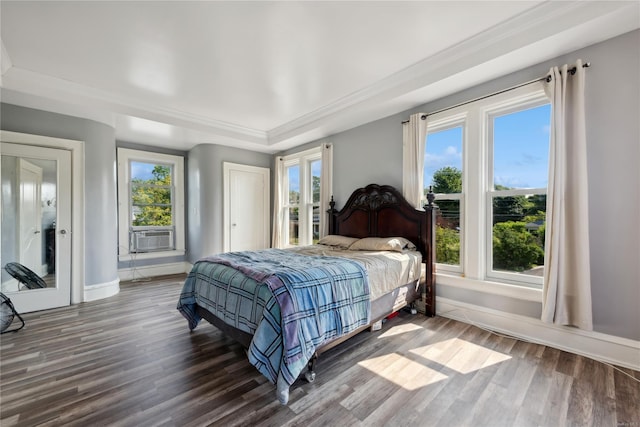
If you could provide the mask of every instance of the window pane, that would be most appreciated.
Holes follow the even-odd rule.
[[[132,206],[133,215],[132,226],[169,226],[173,225],[172,218],[172,210],[171,206],[156,206],[151,205],[147,206]]]
[[[311,168],[312,194],[312,203],[317,204],[315,203],[320,203],[320,188],[321,166],[321,160],[315,160],[310,163]]]
[[[298,207],[289,208],[289,245],[299,245],[299,211]]]
[[[131,185],[131,207],[132,211],[131,226],[169,226],[173,225],[172,208],[172,166],[150,163],[135,161],[131,161],[130,165]]]
[[[320,210],[319,206],[313,206],[313,213],[312,234],[312,243],[316,245],[319,240],[319,234]]]
[[[440,209],[436,211],[436,262],[439,263],[453,265],[460,265],[460,200],[437,200],[436,203]]]
[[[424,175],[425,195],[429,186],[433,186],[433,192],[443,194],[462,193],[462,154],[463,132],[462,126],[439,131],[429,132],[427,136],[424,167]]]
[[[287,168],[288,183],[289,191],[289,204],[298,204],[300,197],[300,177],[299,166],[295,165]]]
[[[528,275],[543,276],[544,268],[544,247],[545,233],[546,195],[531,195],[527,196],[493,197],[493,227],[492,231],[493,259],[493,270],[513,272]]]
[[[542,106],[495,117],[493,121],[493,176],[495,190],[519,188],[546,188],[548,179],[548,165],[550,114],[550,103]]]
[[[132,185],[132,205],[152,205],[171,206],[171,196],[172,190],[171,188],[140,185]]]
[[[134,161],[132,161],[130,173],[132,183],[145,183],[157,185],[171,185],[172,171],[172,167],[167,165],[163,165]]]

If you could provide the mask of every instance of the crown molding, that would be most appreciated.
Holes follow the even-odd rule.
[[[540,4],[511,19],[420,61],[368,86],[269,130],[254,129],[164,106],[142,102],[135,98],[79,84],[17,67],[12,62],[1,39],[2,57],[2,78],[0,85],[5,93],[10,93],[5,102],[57,112],[73,111],[81,117],[111,114],[110,123],[115,123],[114,116],[133,116],[182,128],[195,134],[196,143],[212,143],[268,152],[286,149],[413,108],[431,101],[559,56],[588,45],[639,28],[637,18],[640,8],[637,2],[548,1]]]
[[[609,37],[624,33],[638,27],[634,17],[638,15],[638,4],[634,2],[594,2],[572,1],[570,2],[546,2],[532,8],[509,20],[420,61],[367,87],[355,92],[273,129],[268,132],[269,144],[277,144],[318,128],[342,115],[355,113],[356,109],[370,108],[375,111],[373,105],[392,100],[397,100],[405,95],[465,73],[471,69],[495,62],[505,62],[496,60],[526,47],[536,45],[559,34],[566,34],[592,21],[611,21],[612,14],[622,22],[627,20],[627,25],[620,25],[617,32]],[[478,84],[568,52],[557,50],[550,50],[547,57],[534,59],[532,63],[521,64],[511,63],[511,69],[503,69],[473,84]],[[405,106],[407,110],[432,99],[422,99],[419,103]],[[365,123],[365,119],[361,118],[361,122],[353,126]]]
[[[104,110],[119,114],[128,115],[190,129],[209,134],[215,135],[227,141],[235,141],[254,145],[267,146],[267,132],[242,126],[235,124],[221,121],[171,108],[143,103],[137,99],[94,88],[13,66],[3,75],[2,88],[13,91],[52,100],[58,100],[68,104],[80,105],[84,107],[92,107],[97,110]]]

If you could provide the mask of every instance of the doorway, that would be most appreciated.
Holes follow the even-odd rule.
[[[1,225],[2,244],[1,249],[1,263],[4,268],[10,261],[22,264],[42,279],[47,287],[32,289],[20,283],[3,269],[0,284],[3,293],[9,297],[19,312],[29,312],[69,305],[71,301],[71,285],[72,249],[71,234],[72,216],[71,199],[72,183],[71,151],[67,150],[2,142],[0,147],[1,199],[2,218]]]
[[[224,251],[239,251],[264,249],[270,247],[270,226],[269,222],[270,184],[269,176],[270,170],[265,168],[224,162]]]

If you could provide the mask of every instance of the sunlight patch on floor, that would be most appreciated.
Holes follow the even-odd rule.
[[[423,327],[415,324],[408,323],[394,326],[383,333],[377,339],[385,338],[404,333],[414,331],[420,329],[424,329]]]
[[[462,374],[466,374],[511,359],[511,356],[480,346],[458,338],[453,338],[447,340],[410,350],[410,352],[423,358],[437,363]]]
[[[447,376],[437,371],[427,367],[404,356],[396,353],[392,353],[385,355],[365,360],[358,363],[361,366],[391,382],[396,384],[407,390],[415,390],[443,380],[447,379]]]

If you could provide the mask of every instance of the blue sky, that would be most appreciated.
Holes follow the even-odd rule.
[[[131,163],[131,179],[137,178],[145,180],[154,178],[152,172],[156,164],[133,161]]]
[[[550,108],[548,104],[542,106],[506,115],[496,117],[494,123],[494,183],[512,188],[543,188],[547,186]],[[424,178],[425,188],[430,185],[435,171],[445,166],[452,166],[462,170],[462,147],[463,131],[461,126],[429,134],[427,138],[427,147],[425,155]]]
[[[299,192],[300,190],[300,185],[299,183],[300,179],[300,169],[298,165],[296,165],[288,168],[289,190]],[[311,161],[311,172],[312,176],[320,176],[321,172],[321,161]]]

